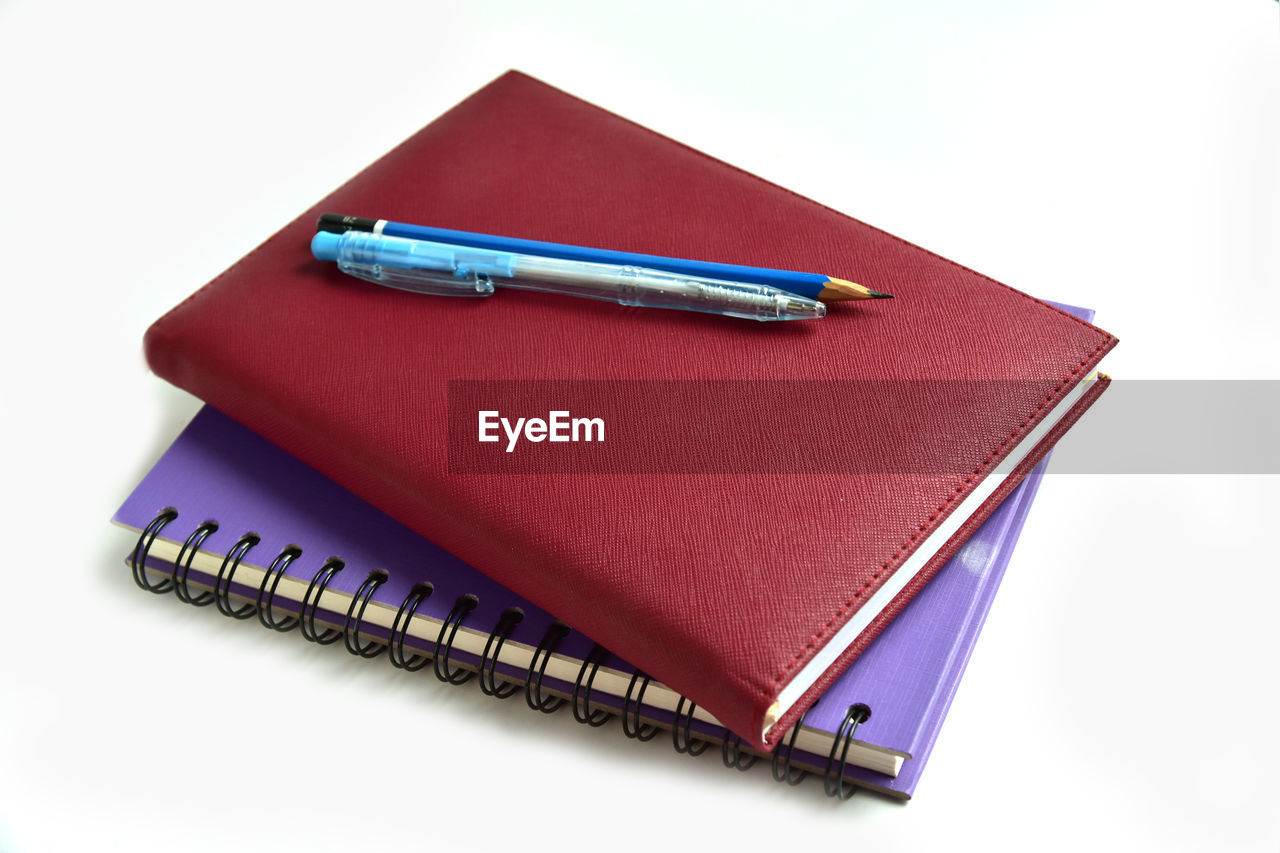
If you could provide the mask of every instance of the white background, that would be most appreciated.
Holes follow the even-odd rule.
[[[0,850],[183,849],[659,849],[726,844],[766,849],[1278,848],[1278,803],[1276,477],[1050,476],[1044,484],[915,800],[904,806],[868,795],[837,805],[811,780],[795,790],[774,784],[762,766],[744,775],[723,769],[713,751],[696,760],[571,721],[414,676],[137,591],[121,560],[131,541],[106,520],[199,404],[147,373],[139,346],[146,325],[385,150],[511,66],[1035,294],[1098,308],[1098,323],[1121,337],[1109,372],[1128,378],[1280,378],[1280,24],[1273,0],[968,0],[845,0],[839,3],[392,3],[44,3],[0,0],[0,276],[3,280],[4,621],[0,652]]]

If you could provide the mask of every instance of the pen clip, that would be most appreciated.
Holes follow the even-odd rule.
[[[339,261],[338,265],[341,271],[357,278],[376,284],[400,290],[423,294],[462,297],[483,297],[492,295],[495,288],[488,276],[472,273],[459,276],[448,271],[424,269],[406,269]]]

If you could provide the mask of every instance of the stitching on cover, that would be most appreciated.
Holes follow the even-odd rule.
[[[1071,380],[1077,374],[1105,348],[1112,339],[1110,335],[1074,367],[1066,378],[1062,380],[1010,435],[1000,442],[967,478],[961,482],[933,513],[915,529],[908,538],[882,565],[872,576],[831,618],[821,629],[811,636],[806,645],[797,652],[772,681],[768,689],[760,691],[765,698],[772,700],[785,676],[816,647],[817,643],[882,574],[887,571],[928,526],[932,524],[953,500],[965,490],[996,457],[1004,447],[1024,431],[1035,417]]]

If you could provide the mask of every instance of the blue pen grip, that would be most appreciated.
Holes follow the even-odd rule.
[[[461,276],[473,274],[509,278],[514,274],[514,254],[464,246],[445,245],[426,241],[375,235],[367,232],[351,231],[341,234],[317,231],[311,242],[313,255],[320,260],[343,261],[371,266],[378,265],[402,269],[420,269],[449,271]]]
[[[342,271],[357,278],[395,288],[425,294],[467,296],[486,296],[493,293],[492,277],[510,277],[513,273],[513,259],[511,255],[393,238],[380,237],[364,232],[349,232],[342,234],[319,232],[311,240],[312,254],[319,260],[336,261]]]

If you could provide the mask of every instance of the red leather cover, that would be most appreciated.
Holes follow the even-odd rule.
[[[758,748],[767,711],[784,685],[973,487],[1116,343],[1112,336],[1011,288],[713,159],[513,71],[478,92],[390,152],[158,321],[146,335],[146,356],[156,373],[206,400],[690,698]],[[450,380],[927,380],[909,418],[849,400],[841,442],[856,442],[868,457],[922,447],[932,461],[922,473],[831,471],[820,447],[785,471],[676,473],[498,474],[451,472],[447,446]],[[836,307],[822,320],[769,324],[508,291],[483,301],[401,294],[350,279],[309,257],[315,217],[326,211],[655,254],[824,272],[893,293],[896,299]],[[999,491],[827,674],[842,670],[1019,478]],[[675,400],[672,424],[752,425],[779,414],[750,410],[701,412]],[[960,382],[948,399],[945,380],[1001,380],[1001,391],[976,407]],[[783,420],[804,421],[810,408],[830,416],[831,401],[798,395]],[[1067,425],[1101,392],[1101,384],[1076,406]],[[1043,442],[1023,468],[1045,453],[1065,425]]]

